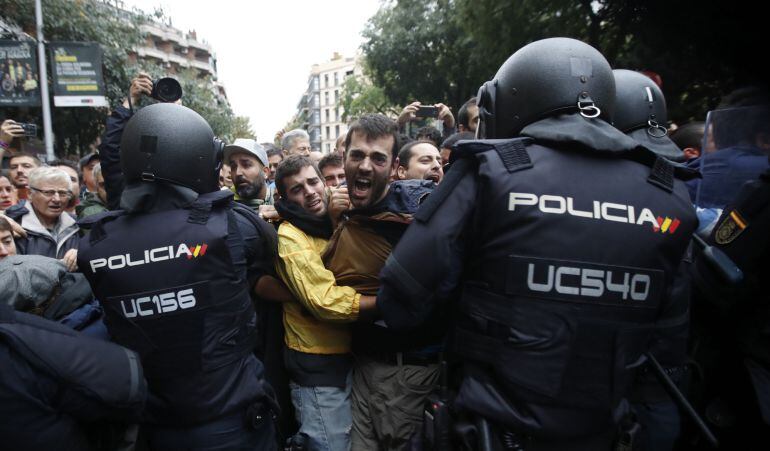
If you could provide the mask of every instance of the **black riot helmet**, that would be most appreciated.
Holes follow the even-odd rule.
[[[189,188],[200,194],[216,190],[221,157],[218,151],[212,129],[200,115],[186,107],[170,103],[158,103],[141,109],[130,119],[123,132],[120,149],[122,166],[126,184],[142,182],[151,183],[162,181]]]
[[[675,161],[683,161],[685,157],[683,152],[670,139],[666,133],[667,113],[665,99],[661,90],[653,80],[641,73],[623,69],[613,70],[616,88],[616,98],[613,116],[613,125],[618,129],[657,154],[667,159]]]
[[[478,100],[480,122],[478,132],[478,138],[510,138],[518,135],[525,126],[546,117],[561,113],[579,113],[587,118],[601,118],[609,122],[614,103],[615,87],[610,65],[599,51],[587,44],[570,38],[549,38],[526,45],[513,54],[499,69],[493,80],[487,82],[479,89]]]

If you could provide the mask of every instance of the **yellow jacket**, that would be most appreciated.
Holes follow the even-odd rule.
[[[277,272],[294,296],[295,301],[284,303],[285,342],[289,348],[301,352],[317,354],[335,354],[351,352],[351,335],[347,323],[357,320],[359,312],[360,296],[353,288],[337,286],[333,273],[325,268],[320,256],[329,241],[311,236],[285,220],[278,229],[278,249],[279,259],[276,265]]]

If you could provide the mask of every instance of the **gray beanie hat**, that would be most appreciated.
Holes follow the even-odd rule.
[[[62,277],[67,273],[64,263],[53,258],[35,255],[14,255],[0,260],[0,302],[12,306],[15,310],[28,311],[48,301],[58,286]]]

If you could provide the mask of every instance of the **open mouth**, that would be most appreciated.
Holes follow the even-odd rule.
[[[356,197],[363,197],[367,195],[372,185],[372,181],[368,179],[356,179],[353,185],[353,192],[352,194]]]
[[[320,198],[315,198],[317,199],[312,200],[306,204],[308,209],[316,209],[320,206],[321,202],[322,202]]]
[[[439,183],[440,179],[440,178],[438,174],[431,174],[426,177],[426,180],[430,180],[434,182],[435,183]]]

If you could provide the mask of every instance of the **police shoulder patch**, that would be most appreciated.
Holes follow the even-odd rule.
[[[735,240],[743,231],[748,225],[746,221],[737,210],[733,210],[728,213],[717,226],[715,234],[715,239],[716,243],[721,245],[728,244]]]

